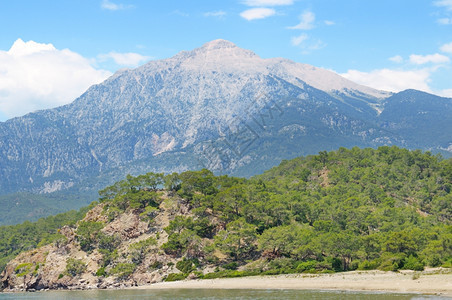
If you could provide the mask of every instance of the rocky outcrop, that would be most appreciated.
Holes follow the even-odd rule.
[[[189,215],[189,207],[177,197],[164,193],[163,198],[169,200],[162,202],[157,213],[152,221],[143,221],[140,217],[140,210],[129,210],[116,216],[113,220],[109,221],[103,209],[103,204],[98,205],[89,211],[81,222],[91,222],[102,223],[103,227],[100,231],[104,237],[115,238],[114,249],[110,249],[114,256],[115,262],[105,269],[103,267],[107,256],[100,246],[85,252],[79,244],[78,227],[63,226],[59,231],[61,238],[48,245],[22,253],[9,263],[0,276],[0,287],[5,291],[29,291],[51,289],[96,289],[117,288],[148,284],[162,281],[168,274],[180,272],[175,268],[176,258],[168,255],[158,248],[167,241],[167,235],[163,230],[176,215]],[[150,238],[156,239],[157,243],[151,244],[140,250],[141,257],[136,258],[131,246]],[[129,267],[134,266],[133,271],[126,270],[110,271],[116,266],[121,265]],[[81,264],[81,271],[71,271],[71,260]]]

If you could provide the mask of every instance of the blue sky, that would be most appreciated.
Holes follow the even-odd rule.
[[[252,50],[263,58],[282,57],[332,70],[356,82],[384,90],[399,91],[408,88],[414,88],[445,96],[452,97],[452,0],[248,0],[202,1],[102,0],[0,0],[0,121],[39,109],[52,107],[71,102],[92,84],[100,82],[120,68],[138,66],[150,60],[170,57],[182,50],[190,50],[214,39],[228,39],[240,47]]]

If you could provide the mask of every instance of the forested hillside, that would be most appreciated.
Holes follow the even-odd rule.
[[[398,270],[403,269],[423,270],[425,266],[437,266],[452,267],[452,159],[445,160],[431,154],[392,147],[381,147],[377,149],[342,149],[287,161],[261,175],[248,179],[213,175],[209,170],[191,171],[167,175],[151,173],[135,177],[131,176],[101,191],[99,202],[76,227],[70,229],[42,253],[38,252],[20,256],[10,264],[3,276],[3,287],[14,288],[17,277],[13,271],[24,263],[38,265],[28,269],[35,283],[29,286],[57,287],[80,284],[77,278],[90,272],[98,277],[83,280],[99,285],[110,280],[144,283],[153,281],[182,279],[188,276],[203,278],[300,272],[329,272],[362,269]],[[42,262],[33,259],[47,254],[47,264],[53,254],[62,256],[66,262],[58,267],[61,273],[39,267]]]

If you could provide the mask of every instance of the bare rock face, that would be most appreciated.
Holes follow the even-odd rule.
[[[118,234],[122,240],[128,240],[136,238],[147,232],[149,227],[148,223],[141,221],[139,215],[132,213],[124,214],[117,218],[112,222],[107,225],[103,230],[104,233],[111,235]]]
[[[119,239],[114,249],[110,249],[115,261],[106,268],[102,269],[106,257],[104,252],[97,247],[87,252],[82,250],[80,246],[76,228],[65,226],[58,231],[63,237],[48,245],[20,254],[14,260],[10,261],[0,276],[0,287],[6,291],[28,291],[48,289],[81,289],[118,288],[149,284],[162,281],[169,273],[180,272],[174,267],[176,259],[167,255],[158,248],[167,241],[167,234],[162,230],[176,216],[175,212],[184,211],[186,216],[191,214],[183,201],[171,199],[171,206],[162,203],[157,214],[151,223],[141,220],[138,210],[126,210],[110,222],[103,212],[103,204],[99,204],[88,212],[82,222],[104,222],[104,226],[100,231],[104,236]],[[132,245],[151,238],[157,242],[142,250],[142,257],[138,258]],[[126,274],[121,271],[113,272],[112,268],[121,264],[129,267],[134,264],[134,269]],[[82,265],[80,271],[69,271],[68,263],[72,260]],[[171,198],[166,193],[161,197],[165,199]]]
[[[107,222],[108,220],[107,215],[106,217],[103,213],[102,215],[103,207],[105,207],[101,204],[99,205],[98,205],[89,211],[87,213],[84,219],[85,221],[100,222]]]

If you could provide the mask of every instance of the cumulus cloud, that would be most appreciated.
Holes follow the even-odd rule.
[[[440,1],[435,1],[434,3],[435,5],[440,7],[444,7],[448,10],[451,10],[452,12],[452,0],[438,0]]]
[[[302,34],[301,35],[296,37],[292,37],[291,40],[292,45],[297,46],[298,46],[303,42],[309,38],[307,34],[304,33]]]
[[[452,41],[451,43],[445,44],[440,47],[440,50],[443,52],[450,54],[452,54]]]
[[[403,60],[402,56],[398,55],[395,56],[391,57],[390,56],[389,60],[396,63],[402,63],[403,61]]]
[[[326,20],[324,21],[325,25],[330,26],[335,25],[335,22],[330,20]]]
[[[0,51],[0,115],[4,115],[9,118],[17,116],[40,109],[50,108],[69,103],[82,94],[91,85],[101,82],[112,74],[108,71],[95,69],[91,64],[90,60],[68,49],[58,50],[51,44],[44,44],[31,41],[25,42],[19,38],[8,51]]]
[[[450,61],[449,57],[436,53],[437,54],[427,55],[410,55],[409,59],[410,63],[418,65],[430,63],[437,64],[443,63],[447,63]]]
[[[221,18],[225,16],[226,16],[227,13],[225,11],[221,11],[222,10],[218,11],[213,11],[204,13],[204,16],[207,17],[216,17]]]
[[[146,61],[150,60],[151,58],[152,57],[142,55],[137,53],[122,53],[114,52],[114,51],[107,54],[102,54],[98,56],[99,60],[101,61],[105,61],[111,59],[117,64],[121,66],[128,67],[135,67]]]
[[[452,18],[441,18],[437,20],[438,23],[442,25],[452,25]]]
[[[108,0],[103,0],[101,4],[101,7],[102,9],[114,11],[127,9],[129,8],[133,8],[133,5],[129,5],[119,4],[114,3]]]
[[[242,2],[248,6],[275,6],[288,5],[292,5],[294,2],[294,0],[246,0]]]
[[[427,69],[413,70],[398,70],[384,69],[374,70],[370,72],[363,72],[356,70],[350,70],[346,73],[340,75],[359,84],[375,88],[376,89],[388,91],[397,92],[407,89],[415,89],[430,92],[432,92],[428,84],[432,71],[433,70],[425,68]]]
[[[308,30],[314,28],[315,15],[313,12],[309,11],[304,11],[300,16],[300,23],[294,26],[288,27],[289,29]]]
[[[437,19],[437,23],[441,25],[452,25],[452,19],[450,13],[452,10],[452,0],[438,0],[440,1],[435,1],[433,2],[436,6],[445,8],[444,17]]]
[[[241,17],[249,21],[257,19],[261,19],[266,18],[272,16],[276,13],[274,9],[266,8],[252,8],[254,9],[250,9],[243,11],[240,15]]]

